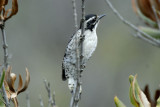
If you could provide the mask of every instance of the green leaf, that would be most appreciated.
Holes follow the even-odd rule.
[[[130,86],[130,93],[129,91],[131,103],[136,107],[151,107],[151,106],[145,95],[141,90],[139,87],[138,83],[136,79],[137,75],[135,76],[131,76],[133,75],[129,76]]]
[[[6,107],[4,103],[3,96],[2,98],[2,93],[0,93],[0,107]]]
[[[141,19],[142,19],[148,24],[153,27],[158,27],[157,23],[153,21],[144,15],[143,14],[139,9],[137,9],[137,13]]]
[[[127,107],[123,104],[124,103],[120,101],[116,95],[114,98],[114,101],[116,105],[116,107]]]
[[[160,107],[160,96],[157,100],[157,104],[156,107]]]
[[[140,26],[139,29],[151,36],[157,39],[160,39],[160,30],[148,27],[144,27]]]
[[[3,68],[3,71],[0,82],[0,89],[2,87],[5,75],[5,70]]]
[[[130,89],[129,94],[131,103],[136,107],[139,107],[139,102],[137,102],[137,100],[135,96],[135,91],[136,93],[133,82],[135,81],[134,78],[134,76],[130,75],[129,77],[130,85]]]

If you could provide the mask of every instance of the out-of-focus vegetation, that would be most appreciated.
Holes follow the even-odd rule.
[[[66,82],[61,81],[61,66],[62,60],[67,43],[74,32],[74,26],[72,5],[71,1],[51,0],[19,0],[19,10],[18,14],[6,23],[6,29],[7,41],[9,45],[9,51],[11,58],[9,61],[13,68],[12,72],[19,74],[23,74],[22,77],[25,77],[25,73],[21,72],[26,66],[29,69],[31,78],[30,86],[28,88],[32,107],[37,107],[40,105],[38,99],[40,93],[45,104],[49,103],[46,99],[47,95],[43,83],[43,78],[46,78],[51,84],[51,89],[54,89],[56,93],[56,104],[60,107],[64,107],[69,105],[70,95]],[[160,67],[159,64],[160,49],[149,44],[139,39],[130,36],[134,32],[120,21],[116,17],[105,3],[103,0],[88,0],[86,3],[86,14],[93,13],[99,14],[106,13],[107,15],[100,23],[97,30],[98,40],[98,46],[93,56],[89,61],[83,75],[83,89],[82,98],[80,102],[80,107],[90,107],[94,106],[102,107],[106,106],[113,107],[115,106],[113,99],[115,95],[122,99],[125,104],[130,106],[128,93],[129,93],[128,86],[128,76],[137,73],[139,78],[139,85],[143,88],[145,84],[149,84],[151,88],[151,93],[158,88],[159,84]],[[143,24],[133,12],[131,6],[131,1],[127,0],[112,0],[113,4],[125,18],[130,20],[133,24]],[[20,106],[25,106],[26,100],[24,94],[18,96]],[[3,51],[1,47],[0,52],[0,62],[3,63]],[[78,8],[82,3],[78,0]],[[78,14],[80,14],[82,10],[78,10]]]
[[[160,2],[157,0],[151,0],[153,1],[147,0],[132,0],[132,5],[133,9],[135,12],[142,20],[144,22],[147,24],[147,28],[146,26],[140,26],[139,29],[140,29],[144,32],[157,39],[159,39],[160,37],[160,29],[159,31],[160,27]]]
[[[129,77],[130,85],[129,93],[130,99],[131,102],[134,107],[159,107],[160,105],[159,106],[160,96],[159,98],[160,92],[159,94],[160,90],[156,90],[155,97],[155,98],[153,101],[150,97],[150,95],[148,86],[147,85],[144,91],[144,92],[141,90],[136,79],[137,75],[135,76],[130,75]],[[117,107],[125,107],[125,106],[117,97],[117,95],[114,99],[115,103]]]

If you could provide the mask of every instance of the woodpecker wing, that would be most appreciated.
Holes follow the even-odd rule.
[[[80,28],[71,38],[70,41],[69,41],[67,46],[65,52],[62,64],[62,80],[64,80],[64,81],[69,78],[72,77],[70,78],[74,78],[74,76],[76,69],[76,36],[78,37],[78,41],[79,43],[81,32]]]

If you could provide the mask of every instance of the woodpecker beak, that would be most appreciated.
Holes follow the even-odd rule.
[[[106,14],[105,14],[98,16],[96,22],[97,24],[101,18],[102,19],[105,15],[106,17]]]
[[[97,21],[104,17],[105,16],[107,15],[105,14],[98,16]]]

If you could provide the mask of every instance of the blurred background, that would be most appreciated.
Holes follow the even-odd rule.
[[[71,95],[67,86],[67,82],[62,81],[61,76],[62,71],[61,66],[65,48],[71,36],[74,32],[74,25],[72,5],[71,0],[18,0],[19,4],[19,9],[18,14],[6,22],[6,27],[5,27],[9,48],[9,52],[12,57],[9,61],[11,66],[13,67],[12,72],[22,75],[25,80],[25,67],[28,67],[31,77],[30,84],[28,90],[32,107],[40,107],[39,99],[39,95],[42,95],[43,100],[46,107],[48,102],[47,93],[44,86],[43,79],[47,79],[51,84],[51,89],[56,91],[56,104],[60,107],[68,107],[70,102]],[[151,45],[148,43],[132,36],[135,32],[119,20],[113,13],[104,0],[86,0],[86,14],[94,13],[99,15],[104,13],[108,15],[102,19],[97,30],[98,40],[98,46],[94,54],[87,64],[87,66],[83,74],[83,89],[82,98],[79,105],[81,107],[115,107],[113,98],[116,94],[127,106],[131,106],[129,98],[129,81],[128,79],[129,75],[138,75],[137,79],[142,90],[146,84],[149,84],[151,94],[153,99],[155,89],[159,89],[160,61],[160,49]],[[142,25],[142,23],[132,10],[131,4],[131,0],[111,0],[112,3],[119,12],[129,21],[136,25]],[[21,107],[26,107],[26,94],[25,93],[18,95],[19,102]],[[81,2],[77,0],[78,15],[79,21],[81,17]],[[0,53],[1,65],[3,62],[3,51],[0,47]]]

